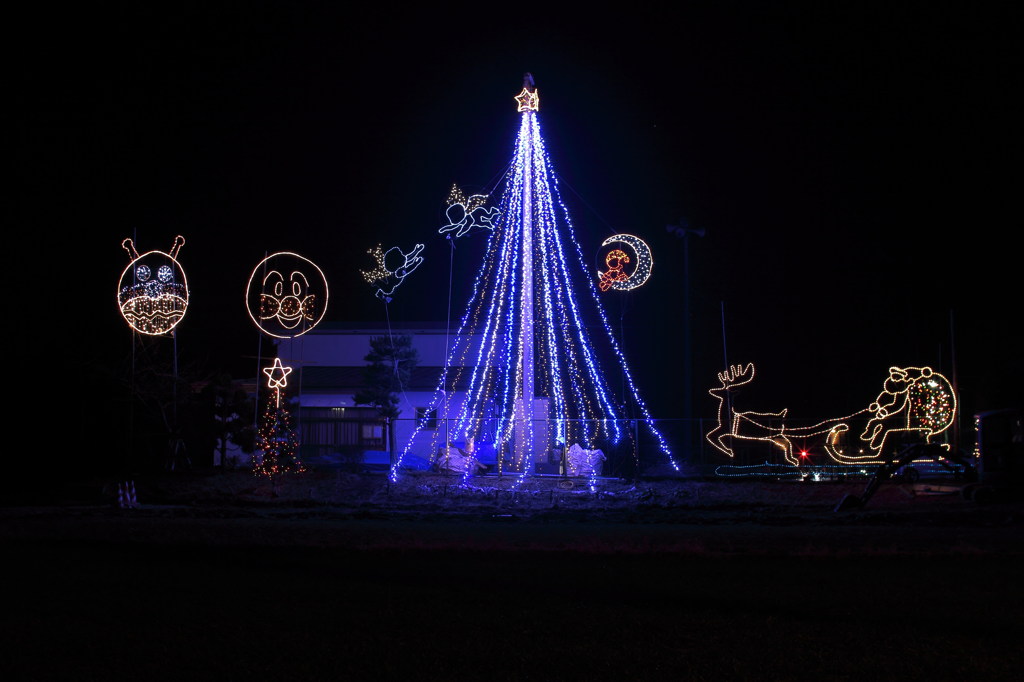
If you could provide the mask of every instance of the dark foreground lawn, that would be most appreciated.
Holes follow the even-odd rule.
[[[0,680],[325,680],[402,679],[543,680],[561,679],[790,680],[796,679],[1019,680],[1024,603],[1019,555],[873,556],[706,556],[672,553],[615,553],[529,550],[359,550],[335,547],[221,547],[184,544],[21,539],[6,542],[0,633],[4,643]]]
[[[0,594],[0,682],[27,680],[606,680],[1018,680],[1024,665],[1020,633],[1024,628],[1024,524],[1021,503],[982,506],[933,491],[887,485],[863,510],[835,513],[834,503],[864,486],[701,482],[605,483],[597,494],[553,487],[514,495],[496,488],[452,489],[448,480],[414,479],[404,489],[382,488],[377,480],[331,474],[268,494],[251,476],[175,477],[173,481],[140,481],[141,507],[118,509],[106,486],[87,486],[88,496],[63,492],[44,506],[18,503],[0,507],[0,539],[5,567]]]

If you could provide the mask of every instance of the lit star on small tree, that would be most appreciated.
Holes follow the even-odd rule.
[[[275,398],[273,405],[268,398],[257,440],[259,453],[254,459],[254,474],[268,477],[276,485],[282,475],[290,473],[301,473],[306,469],[298,457],[299,444],[299,436],[294,427],[292,417],[287,406],[281,406],[281,389],[287,385],[287,376],[293,368],[283,366],[279,358],[276,358],[273,366],[261,370],[268,376],[268,386],[273,390]]]
[[[287,386],[287,376],[293,371],[293,367],[284,366],[281,362],[280,358],[275,358],[274,364],[270,367],[261,370],[268,376],[268,387],[275,390],[278,407],[280,404],[280,389]]]

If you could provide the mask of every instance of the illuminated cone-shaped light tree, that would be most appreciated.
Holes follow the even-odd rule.
[[[281,389],[287,385],[287,376],[293,369],[282,365],[280,358],[275,358],[274,366],[262,369],[268,377],[268,386],[272,391],[267,401],[258,435],[258,452],[254,462],[254,474],[265,476],[276,482],[282,474],[304,472],[305,468],[298,456],[299,438],[286,402],[282,402]]]
[[[521,118],[512,164],[505,178],[499,216],[494,222],[485,255],[474,284],[473,294],[463,317],[431,406],[446,420],[434,438],[467,445],[462,451],[478,452],[484,443],[495,446],[498,467],[526,474],[554,448],[581,447],[588,450],[634,437],[621,405],[616,402],[607,378],[622,376],[632,398],[672,468],[679,470],[662,435],[656,430],[607,321],[590,268],[586,267],[569,215],[559,196],[557,182],[546,151],[538,118],[538,94],[528,73],[522,91],[516,98]],[[416,430],[391,471],[394,479],[404,457],[418,440]],[[464,397],[456,397],[455,387],[465,388]],[[601,362],[618,364],[609,370]],[[598,346],[608,351],[599,355]]]

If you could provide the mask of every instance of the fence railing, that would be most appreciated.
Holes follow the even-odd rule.
[[[815,432],[809,423],[765,417],[757,435],[733,434],[715,419],[599,420],[531,420],[528,426],[491,419],[475,420],[472,431],[477,436],[471,443],[459,435],[458,422],[441,417],[426,422],[414,419],[370,420],[363,418],[345,423],[303,425],[302,457],[313,465],[387,469],[397,462],[409,469],[451,469],[452,460],[472,455],[481,466],[478,473],[516,473],[524,471],[542,475],[577,475],[593,473],[614,477],[685,474],[710,475],[727,466],[738,472],[744,467],[792,467],[795,458],[802,468],[825,467],[878,461],[870,440],[862,439],[868,419],[850,420],[842,430]],[[886,446],[898,447],[900,432],[894,431]],[[580,466],[580,450],[587,451],[591,466]],[[838,461],[833,454],[838,451],[846,454],[846,461]],[[911,432],[908,437],[921,439],[921,432]],[[943,443],[944,433],[932,439]],[[728,454],[715,445],[722,445],[732,452]]]

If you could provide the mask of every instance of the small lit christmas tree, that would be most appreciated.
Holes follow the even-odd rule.
[[[286,405],[281,402],[281,389],[286,386],[288,374],[292,371],[292,367],[284,367],[278,357],[273,366],[262,370],[268,377],[268,386],[271,390],[258,434],[258,451],[254,460],[254,474],[265,476],[276,482],[282,474],[304,472],[305,468],[298,456],[299,438],[294,426],[292,416]]]

